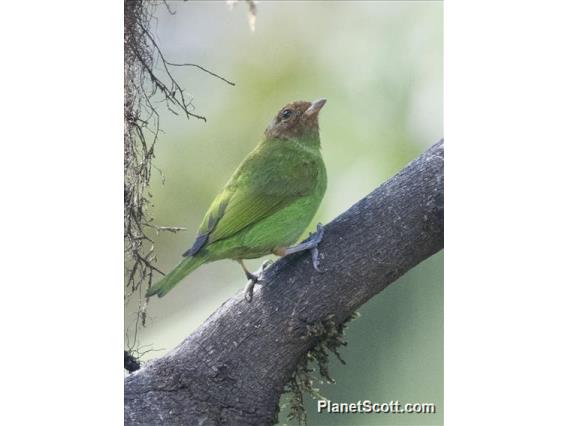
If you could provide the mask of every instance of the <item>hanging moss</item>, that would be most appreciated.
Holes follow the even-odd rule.
[[[348,344],[345,340],[345,331],[349,322],[361,316],[355,311],[344,323],[336,324],[335,317],[332,313],[323,320],[308,325],[306,338],[317,337],[317,343],[301,357],[289,381],[285,386],[284,393],[288,399],[287,403],[283,405],[288,407],[288,420],[297,421],[299,425],[307,425],[307,417],[304,402],[304,395],[308,395],[317,400],[326,399],[315,385],[319,383],[336,383],[329,372],[330,354],[334,355],[342,364],[346,364],[339,354],[339,349]]]

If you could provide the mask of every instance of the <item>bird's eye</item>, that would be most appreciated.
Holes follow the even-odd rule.
[[[285,120],[291,117],[292,113],[293,112],[289,109],[285,109],[281,114],[281,118]]]

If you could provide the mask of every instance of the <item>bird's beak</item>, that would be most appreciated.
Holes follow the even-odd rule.
[[[318,112],[322,109],[326,102],[326,99],[322,98],[311,103],[310,107],[306,110],[304,114],[308,116],[317,115]]]

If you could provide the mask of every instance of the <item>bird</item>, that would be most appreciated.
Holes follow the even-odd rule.
[[[232,259],[240,264],[248,280],[245,290],[245,299],[251,302],[255,284],[262,280],[262,275],[269,261],[264,263],[259,273],[251,273],[242,260],[257,258],[271,254],[284,256],[306,250],[311,250],[313,268],[319,271],[318,246],[323,237],[324,228],[321,224],[317,224],[317,231],[302,243],[293,246],[311,222],[321,203],[327,187],[327,174],[321,151],[319,128],[319,114],[327,99],[319,99],[313,102],[301,101],[291,102],[281,108],[267,127],[261,140],[236,169],[222,190],[214,199],[204,216],[193,244],[182,256],[183,258],[175,268],[147,290],[146,297],[154,296],[163,297],[188,275],[203,264],[223,259]]]

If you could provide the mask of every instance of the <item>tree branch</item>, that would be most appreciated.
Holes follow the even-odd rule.
[[[298,254],[281,259],[266,271],[264,287],[256,289],[252,303],[247,303],[240,292],[227,301],[192,334],[167,355],[151,362],[125,379],[125,419],[127,424],[174,424],[197,425],[238,424],[270,424],[274,422],[281,392],[302,355],[317,343],[318,336],[313,336],[312,325],[333,318],[337,324],[346,320],[357,308],[416,265],[443,248],[443,141],[440,141],[398,173],[325,227],[325,235],[320,247],[322,274],[313,270],[309,254]]]

